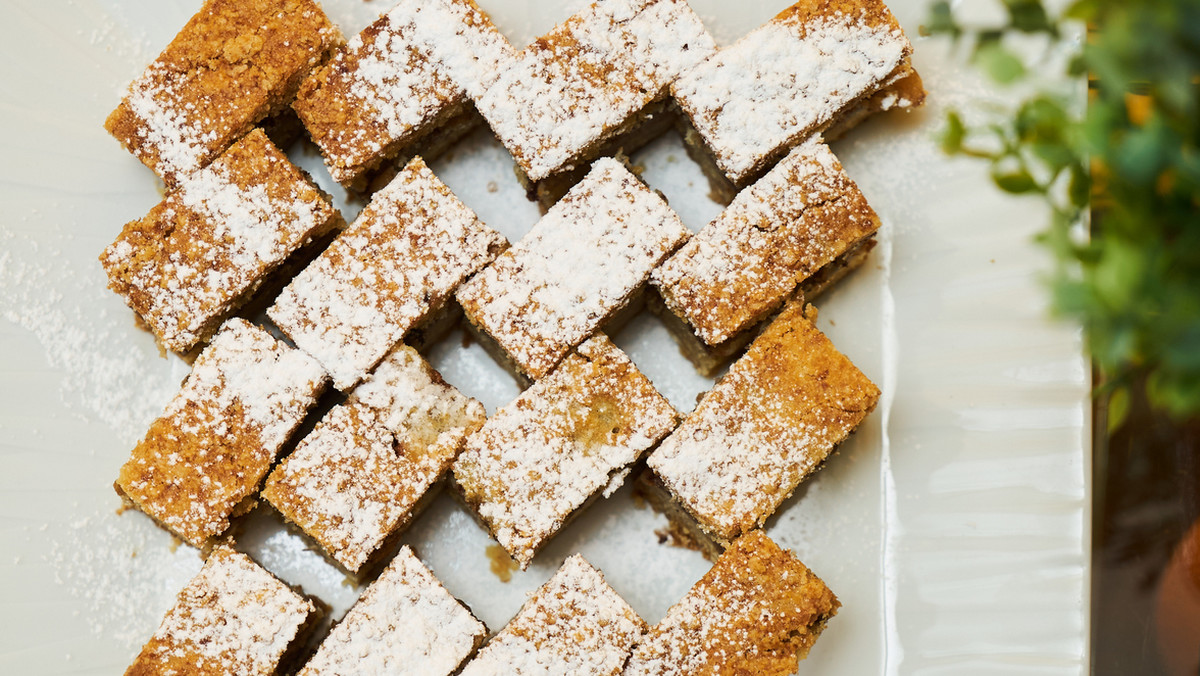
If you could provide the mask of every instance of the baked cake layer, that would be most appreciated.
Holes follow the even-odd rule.
[[[453,462],[468,435],[480,428],[486,416],[482,405],[450,386],[410,347],[401,344],[352,393],[348,401],[333,408],[267,478],[262,497],[317,542],[350,573],[357,573],[389,538],[410,522],[417,507]]]
[[[303,80],[343,38],[314,0],[207,0],[176,37],[131,85],[125,98],[104,122],[107,130],[169,185],[206,165],[259,121],[285,108]]]
[[[293,432],[326,385],[325,372],[314,359],[282,343],[258,327],[240,319],[230,319],[197,358],[183,386],[122,467],[115,487],[127,500],[188,543],[201,547],[228,528],[231,517],[243,502],[252,498],[283,444]]]
[[[298,594],[246,556],[222,545],[212,551],[201,570],[179,594],[175,604],[167,613],[155,634],[144,646],[124,676],[154,676],[170,674],[272,676],[278,672],[281,662],[316,610],[312,602]]]
[[[501,65],[515,57],[515,50],[472,0],[403,0],[356,36],[324,66],[303,82],[292,106],[323,154],[333,178],[347,187],[356,187],[370,171],[409,148],[470,106],[468,95],[481,95]]]
[[[878,217],[827,146],[815,139],[798,147],[755,184],[740,193],[730,206],[652,273],[652,281],[668,308],[690,325],[694,332],[710,346],[718,346],[764,319],[792,295],[797,286],[874,235],[880,226]]]
[[[671,87],[672,95],[706,144],[717,165],[735,185],[743,185],[797,144],[832,123],[840,114],[908,73],[911,47],[892,14],[880,0],[801,0],[761,27],[719,51],[678,78]]]
[[[409,547],[405,546],[333,629],[314,655],[300,672],[298,676],[390,676],[396,674],[419,674],[425,676],[449,676],[468,658],[483,641],[487,633],[486,627],[446,590],[432,573],[422,564]]]
[[[738,538],[705,575],[636,646],[623,673],[627,676],[678,676],[706,674],[754,674],[758,676],[789,676],[797,670],[799,661],[806,656],[826,624],[841,606],[831,590],[790,552],[782,549],[760,531],[753,531]]]
[[[603,575],[578,554],[567,559],[553,577],[533,594],[513,619],[462,669],[461,676],[614,676],[620,673],[632,647],[645,631],[645,623],[636,613],[605,581]]]
[[[477,108],[531,182],[535,183],[574,164],[595,157],[588,152],[622,130],[625,121],[648,104],[665,96],[670,82],[714,51],[716,45],[685,0],[607,0],[592,4],[539,38],[499,71],[496,80],[482,95],[474,97]]]
[[[109,287],[122,296],[163,344],[173,351],[184,353],[206,340],[275,271],[299,249],[341,224],[341,217],[325,195],[269,141],[262,131],[256,129],[231,146],[212,164],[183,178],[143,219],[129,223],[99,258],[109,278]]]
[[[727,374],[705,395],[677,429],[649,456],[647,463],[664,486],[710,537],[722,545],[763,523],[809,474],[818,468],[836,446],[852,432],[876,404],[880,391],[812,324],[816,312],[810,305],[808,317],[801,303],[790,303],[730,368]]]
[[[285,288],[267,314],[296,345],[318,359],[330,373],[336,388],[347,392],[409,332],[442,306],[462,281],[485,265],[508,245],[504,238],[483,224],[428,168],[419,157],[414,159],[384,188],[376,193],[353,224]]]
[[[541,546],[562,528],[565,522],[599,492],[607,497],[617,490],[634,463],[677,424],[676,411],[618,347],[601,333],[579,346],[553,372],[496,412],[477,433],[471,436],[453,468],[455,481],[462,497],[510,555],[525,569]]]
[[[499,344],[522,373],[536,380],[550,371],[572,347],[590,336],[612,315],[628,304],[650,275],[652,270],[691,235],[662,197],[651,191],[617,161],[608,157],[597,161],[587,176],[545,214],[524,238],[460,288],[456,296],[469,321]]]

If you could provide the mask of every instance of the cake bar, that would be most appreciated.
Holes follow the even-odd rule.
[[[712,161],[733,186],[739,188],[751,182],[795,145],[838,121],[840,115],[859,106],[881,89],[897,83],[913,72],[909,61],[912,48],[892,14],[880,0],[802,0],[730,46],[725,47],[679,77],[670,87],[673,96],[693,128],[685,131],[685,142]]]
[[[664,118],[669,83],[714,51],[715,44],[685,0],[607,0],[590,5],[529,45],[500,71],[496,80],[474,103],[501,142],[510,150],[526,182],[535,183],[597,157],[606,142],[630,132],[649,116]]]
[[[241,676],[271,676],[286,672],[287,664],[322,614],[312,601],[298,594],[246,556],[226,546],[219,546],[211,552],[200,571],[181,591],[156,632],[125,672],[125,676],[154,676],[176,674],[237,674]]]
[[[254,130],[226,150],[221,157],[205,168],[183,178],[143,219],[127,223],[117,240],[106,248],[100,259],[109,279],[109,287],[122,296],[166,347],[182,354],[210,338],[223,321],[236,311],[270,275],[306,245],[321,238],[343,222],[325,195],[269,141],[261,130]]]
[[[396,674],[408,674],[428,676],[450,676],[482,643],[487,633],[486,627],[441,585],[437,578],[422,564],[409,547],[405,546],[382,573],[367,589],[322,643],[298,676],[390,676]]]
[[[647,464],[654,474],[652,479],[671,496],[668,502],[660,491],[650,491],[650,498],[681,526],[693,533],[711,556],[742,533],[761,525],[807,476],[822,464],[837,444],[844,440],[875,406],[880,392],[813,324],[816,310],[809,306],[807,316],[801,303],[789,303],[718,383],[700,401],[679,427],[648,457]]]
[[[357,574],[389,538],[400,533],[418,511],[459,452],[467,435],[478,430],[486,418],[483,405],[452,388],[410,346],[399,345],[351,394],[347,402],[333,408],[300,443],[297,448],[272,471],[265,484],[262,496],[288,519],[302,529],[351,574]]]
[[[353,224],[338,236],[331,245],[284,289],[267,315],[300,348],[317,358],[331,374],[336,389],[347,391],[366,375],[410,330],[432,317],[465,278],[483,267],[508,245],[506,239],[483,224],[430,170],[420,157],[414,159],[384,188],[376,193]]]
[[[314,0],[207,0],[176,37],[131,85],[125,98],[104,122],[107,130],[169,185],[207,164],[260,121],[285,109],[302,81],[343,38]]]
[[[615,159],[605,158],[597,161],[588,175],[542,218],[523,239],[459,289],[457,298],[471,324],[496,342],[510,358],[517,371],[536,380],[550,371],[571,348],[595,332],[606,320],[629,303],[657,265],[688,238],[690,233],[661,197],[652,192]]]
[[[606,498],[618,489],[634,463],[677,424],[676,412],[620,349],[601,333],[581,345],[552,372],[490,418],[480,431],[470,436],[452,471],[461,496],[509,554],[525,569],[539,548],[593,497],[602,492]]]
[[[605,581],[603,575],[577,554],[567,559],[553,577],[535,592],[506,627],[495,636],[461,672],[461,676],[614,676],[620,673],[632,647],[646,629],[645,623],[627,603]]]
[[[737,346],[746,342],[743,334],[774,312],[799,286],[808,300],[865,258],[881,222],[828,147],[815,138],[797,147],[767,174],[737,196],[730,206],[652,273],[651,282],[669,309],[704,343],[704,348],[689,350],[710,371]]]
[[[711,568],[635,648],[623,673],[627,676],[688,676],[702,674],[754,674],[760,676],[791,676],[841,605],[828,587],[790,552],[782,549],[757,529],[739,537]]]
[[[403,0],[358,35],[327,64],[304,81],[292,106],[324,155],[332,177],[349,189],[363,189],[367,175],[385,161],[423,142],[426,159],[433,131],[456,138],[473,126],[466,121],[476,119],[468,96],[480,96],[500,66],[516,56],[513,48],[473,0]],[[444,145],[447,137],[434,145]]]
[[[129,502],[188,543],[201,548],[228,528],[231,517],[248,510],[260,483],[283,445],[325,387],[325,373],[317,362],[242,319],[230,319],[197,358],[183,386],[133,451],[130,459],[121,467],[115,489]]]

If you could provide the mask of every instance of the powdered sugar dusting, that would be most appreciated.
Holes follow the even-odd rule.
[[[142,220],[130,223],[100,257],[112,285],[170,349],[184,353],[208,337],[268,275],[314,237],[331,229],[337,212],[270,141],[257,129],[232,147],[213,164],[190,175]]]
[[[676,412],[618,348],[601,334],[584,343],[556,369],[490,418],[480,431],[468,438],[465,450],[454,465],[454,477],[467,502],[473,506],[499,542],[525,568],[538,549],[560,529],[566,519],[601,489],[610,494],[620,483],[626,469],[676,425]]]
[[[885,18],[870,17],[866,8],[858,16],[839,12],[808,17],[800,13],[785,13],[719,52],[678,79],[672,86],[672,93],[714,155],[717,164],[735,184],[745,180],[786,146],[797,142],[832,122],[840,111],[883,86],[911,52],[911,46],[885,7],[872,1],[872,11]]]
[[[463,670],[460,676],[611,676],[619,672],[631,648],[645,630],[645,623],[605,581],[603,575],[578,554],[567,559],[555,575],[533,595],[509,624],[487,644]]]
[[[804,317],[799,302],[786,308],[674,432],[646,461],[666,486],[708,532],[725,541],[762,524],[793,491],[866,416],[878,400],[879,390]]]
[[[430,170],[419,157],[415,159],[385,188],[377,192],[355,222],[335,240],[331,246],[288,285],[267,314],[302,349],[316,357],[329,371],[338,390],[346,391],[360,380],[412,327],[442,305],[462,280],[487,264],[506,244],[504,238],[483,224]]]
[[[685,0],[609,0],[594,3],[522,51],[517,58],[501,70],[495,82],[475,100],[478,109],[530,179],[540,181],[576,159],[592,145],[612,135],[633,114],[664,95],[668,85],[686,69],[700,62],[716,48],[714,42]]]
[[[140,77],[131,83],[129,94],[125,101],[131,112],[143,123],[139,133],[141,142],[133,151],[141,157],[153,158],[155,171],[163,177],[183,176],[199,168],[213,153],[213,147],[219,139],[218,129],[224,126],[208,115],[199,114],[184,105],[183,91],[188,90],[189,74],[173,74],[165,66],[155,63],[149,66]],[[142,144],[149,147],[143,151]]]
[[[406,545],[323,642],[315,655],[300,672],[300,676],[316,676],[340,674],[359,674],[363,676],[382,676],[399,673],[444,676],[453,672],[487,634],[486,627],[455,599],[417,558]]]
[[[348,570],[356,572],[391,534],[408,522],[416,505],[448,468],[462,446],[463,440],[483,424],[485,414],[481,404],[445,384],[412,348],[401,345],[353,393],[348,403],[334,407],[268,478],[262,495],[288,518],[308,533]]]
[[[804,657],[829,617],[835,613],[839,604],[828,588],[789,552],[782,550],[759,530],[740,538],[646,636],[633,652],[623,674],[630,676],[681,676],[704,673],[785,673],[795,669],[797,660]]]
[[[325,373],[316,361],[299,351],[289,348],[258,327],[238,318],[228,321],[209,346],[199,355],[183,387],[132,453],[117,478],[121,489],[137,506],[190,543],[199,546],[228,527],[230,517],[240,502],[254,493],[280,448],[314,403],[325,384]]]
[[[246,556],[227,547],[219,547],[213,551],[198,575],[180,592],[176,605],[168,612],[154,636],[146,645],[131,668],[136,673],[235,673],[250,676],[269,676],[275,673],[280,660],[315,608],[311,601],[301,597]]]
[[[625,306],[650,275],[652,269],[691,235],[675,213],[616,160],[599,159],[585,179],[552,208],[520,242],[460,288],[457,297],[469,319],[498,341],[524,372],[536,378],[543,376],[576,344],[588,337],[613,313]]]
[[[829,149],[816,138],[797,147],[761,179],[739,194],[725,211],[653,272],[652,279],[668,307],[685,320],[707,344],[718,345],[739,333],[779,305],[801,283],[876,231],[880,221]]]

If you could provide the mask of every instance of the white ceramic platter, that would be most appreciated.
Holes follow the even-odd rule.
[[[878,408],[851,441],[767,524],[770,536],[798,553],[836,592],[845,605],[801,668],[801,674],[1077,674],[1086,670],[1089,379],[1078,330],[1049,321],[1038,277],[1049,261],[1030,239],[1045,220],[1036,203],[1002,197],[993,190],[982,167],[941,156],[933,137],[947,106],[971,108],[1009,95],[988,89],[938,43],[917,38],[924,2],[896,0],[891,4],[916,46],[915,62],[932,94],[925,111],[870,122],[833,147],[885,222],[870,262],[820,301],[820,326],[885,392]],[[0,674],[120,674],[201,561],[135,511],[120,515],[111,485],[119,466],[188,371],[178,359],[164,359],[119,298],[108,290],[96,257],[126,222],[143,215],[160,198],[157,179],[103,132],[102,121],[132,80],[197,8],[200,0],[6,0],[0,4],[0,206]],[[699,554],[657,542],[666,519],[634,504],[627,487],[591,510],[556,538],[531,569],[504,585],[489,571],[488,536],[452,501],[442,496],[406,535],[435,573],[493,629],[499,629],[569,553],[581,551],[651,624],[708,569]],[[537,209],[520,193],[506,151],[481,131],[432,167],[487,222],[515,240],[537,220]],[[241,545],[272,571],[343,611],[359,593],[266,509],[258,510]],[[681,411],[710,385],[680,356],[660,322],[647,314],[614,337]],[[719,211],[676,135],[669,134],[636,156],[650,184],[664,191],[690,227],[698,229]],[[494,408],[518,394],[517,386],[478,348],[453,335],[432,349],[431,359],[454,384]],[[522,44],[568,15],[573,7],[548,0],[480,0],[514,42]],[[788,5],[787,0],[692,0],[720,41],[729,42]],[[383,0],[325,0],[330,16],[350,35],[387,7]],[[317,156],[297,149],[292,155],[338,196]],[[995,10],[978,1],[967,13]]]

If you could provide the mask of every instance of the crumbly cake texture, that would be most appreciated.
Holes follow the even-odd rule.
[[[406,545],[334,628],[298,676],[390,676],[398,674],[429,676],[449,676],[483,641],[487,633],[486,627],[446,590],[432,573],[422,564]]]
[[[167,613],[157,631],[126,671],[124,676],[147,676],[171,674],[273,676],[292,643],[303,630],[316,610],[312,602],[298,594],[246,556],[222,545],[212,551],[201,570],[179,594],[175,604]]]
[[[645,636],[634,649],[623,673],[627,676],[692,676],[730,674],[753,674],[761,676],[788,676],[794,673],[840,604],[828,587],[790,552],[782,549],[757,529],[738,538],[701,580]]]
[[[447,470],[462,447],[465,437],[481,428],[486,416],[483,405],[448,385],[410,346],[400,345],[352,393],[348,401],[333,408],[287,458],[274,469],[264,485],[263,497],[316,541],[347,570],[356,574],[386,540],[409,522],[421,501]]]
[[[522,373],[536,380],[550,371],[572,347],[588,337],[616,312],[627,305],[648,278],[653,268],[690,237],[690,233],[661,197],[652,192],[615,159],[604,158],[596,162],[589,174],[544,216],[524,238],[460,288],[456,296],[469,321],[499,344]]]
[[[717,165],[736,186],[743,184],[792,147],[836,120],[840,114],[911,71],[908,61],[912,48],[892,14],[880,0],[801,0],[762,26],[685,73],[671,85],[672,95],[706,144]]]
[[[709,345],[718,346],[765,318],[785,301],[798,285],[855,248],[878,230],[880,220],[828,147],[816,138],[797,147],[767,174],[737,196],[731,206],[653,272],[651,280],[669,309],[680,317]]]
[[[256,129],[230,147],[214,163],[185,177],[145,218],[127,224],[117,239],[99,257],[109,279],[109,288],[120,294],[164,345],[175,352],[186,352],[207,339],[276,270],[299,249],[341,224],[341,217],[323,193],[269,141],[262,131]]]
[[[598,492],[608,497],[619,488],[636,460],[676,426],[676,411],[620,349],[601,333],[582,344],[553,371],[491,417],[478,432],[469,438],[452,471],[460,494],[510,555],[525,569],[539,548],[559,530],[570,517]]]
[[[263,330],[241,319],[230,319],[197,358],[183,386],[122,467],[115,487],[128,501],[187,542],[199,548],[228,528],[232,514],[247,500],[253,497],[280,449],[325,387],[326,375],[316,360],[282,343]]]
[[[537,182],[588,158],[588,150],[625,131],[626,122],[645,106],[665,96],[671,81],[715,51],[715,43],[685,0],[607,0],[596,2],[559,25],[521,51],[519,55],[500,70],[494,83],[475,99],[476,107],[531,181]]]
[[[710,537],[725,545],[742,533],[762,525],[803,479],[817,469],[835,447],[851,433],[876,404],[880,391],[813,324],[815,308],[806,316],[802,304],[790,302],[670,436],[648,458],[647,463],[665,487]]]
[[[208,0],[143,74],[131,83],[127,95],[105,122],[106,129],[170,186],[186,175],[201,168],[261,120],[287,107],[301,82],[343,38],[314,0]]]
[[[568,558],[552,578],[535,592],[512,620],[462,669],[461,676],[611,676],[619,674],[634,644],[644,633],[646,625],[631,607],[605,581],[603,575],[578,554]]]
[[[376,193],[357,219],[318,258],[289,283],[268,311],[268,316],[297,346],[317,358],[331,374],[335,387],[344,392],[353,386],[413,328],[441,307],[463,280],[481,268],[507,247],[507,240],[483,224],[430,170],[420,157],[414,159],[384,188]]]
[[[472,0],[403,0],[354,38],[325,65],[302,84],[293,107],[324,155],[332,177],[343,185],[352,186],[367,173],[470,106],[468,95],[481,96],[499,68],[515,56],[515,50]]]

